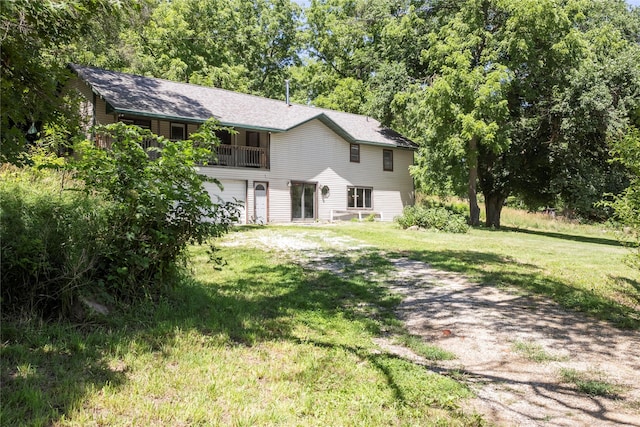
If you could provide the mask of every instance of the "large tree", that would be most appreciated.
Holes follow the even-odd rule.
[[[94,19],[108,16],[113,20],[118,20],[123,9],[118,3],[106,0],[62,0],[40,1],[17,0],[0,2],[0,73],[2,77],[0,84],[0,108],[1,112],[0,131],[0,161],[15,161],[29,139],[33,140],[42,129],[43,124],[54,121],[64,121],[73,112],[67,110],[64,98],[60,96],[61,84],[70,76],[65,68],[68,57],[64,49],[78,38],[89,33]],[[128,4],[135,5],[135,1]]]
[[[471,0],[464,4],[454,18],[432,35],[432,44],[425,50],[424,61],[433,68],[433,81],[422,91],[418,91],[413,123],[422,134],[416,137],[424,143],[415,172],[418,178],[436,187],[439,180],[458,190],[462,181],[466,182],[473,225],[478,222],[478,210],[475,204],[475,184],[484,195],[487,226],[499,227],[502,204],[509,194],[518,194],[532,206],[562,197],[568,204],[591,206],[607,189],[620,188],[620,171],[607,162],[609,156],[607,146],[610,136],[624,128],[630,107],[637,98],[638,47],[630,43],[621,32],[608,27],[606,14],[594,12],[590,7],[593,2],[570,2],[564,7],[553,1]],[[628,10],[619,4],[615,5],[618,15],[629,16]],[[442,180],[442,171],[450,172],[449,180]],[[589,31],[601,27],[598,35]]]
[[[119,31],[114,48],[118,52],[109,54],[105,58],[119,58],[116,68],[129,72],[217,87],[271,97],[283,98],[284,94],[284,80],[290,76],[288,68],[298,62],[298,27],[301,8],[291,0],[175,0],[170,2],[156,1],[147,4],[145,15],[139,19],[138,25],[127,25]],[[88,60],[101,66],[108,65],[100,62],[105,56],[88,56]]]

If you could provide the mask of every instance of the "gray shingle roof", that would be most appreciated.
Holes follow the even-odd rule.
[[[73,64],[69,67],[117,112],[198,123],[214,117],[226,126],[265,130],[275,132],[284,132],[314,119],[321,121],[349,142],[392,146],[403,148],[416,148],[416,144],[394,131],[381,125],[377,120],[365,116],[295,104],[287,105],[285,102],[221,89],[140,76]]]

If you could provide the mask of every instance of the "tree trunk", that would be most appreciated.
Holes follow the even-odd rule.
[[[486,226],[496,228],[496,229],[500,228],[500,224],[501,212],[506,197],[502,195],[498,194],[485,194]]]
[[[473,137],[469,143],[469,172],[468,193],[470,214],[469,223],[472,226],[480,226],[480,209],[477,202],[477,190],[478,168],[477,141],[477,137]]]

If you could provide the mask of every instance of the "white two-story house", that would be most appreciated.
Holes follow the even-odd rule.
[[[213,197],[229,200],[235,199],[243,203],[241,223],[281,223],[301,221],[325,221],[373,214],[378,219],[391,220],[402,213],[403,207],[413,203],[414,187],[409,168],[413,161],[416,144],[370,117],[301,105],[208,87],[134,75],[91,67],[70,65],[77,77],[71,84],[85,99],[84,110],[90,125],[105,124],[122,121],[150,129],[153,133],[172,139],[185,139],[207,119],[214,117],[224,126],[235,129],[235,134],[219,133],[221,143],[217,151],[217,159],[213,164],[199,167],[202,174],[217,178],[223,185],[224,191],[212,184],[207,188]]]

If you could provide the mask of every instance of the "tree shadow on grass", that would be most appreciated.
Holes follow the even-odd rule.
[[[180,287],[156,304],[141,304],[121,314],[115,314],[90,328],[67,325],[39,325],[26,327],[18,321],[2,322],[2,337],[0,364],[2,412],[1,424],[51,425],[79,408],[88,394],[107,386],[117,388],[127,383],[127,367],[112,363],[116,349],[127,349],[135,343],[136,351],[164,356],[183,331],[195,330],[215,346],[252,346],[265,341],[278,340],[300,342],[294,330],[302,324],[323,336],[323,325],[316,324],[316,319],[329,322],[338,317],[357,322],[364,331],[374,336],[399,327],[394,311],[400,300],[400,296],[390,294],[388,290],[367,280],[361,273],[369,266],[380,272],[390,267],[384,258],[367,249],[358,252],[350,251],[348,255],[338,253],[333,261],[344,264],[344,277],[333,271],[306,270],[294,263],[262,264],[244,270],[241,275],[222,280],[186,279]],[[484,268],[493,264],[508,265],[515,261],[487,253],[464,251],[412,251],[394,255],[423,261],[438,269],[469,274],[485,285],[515,285],[523,289],[550,295],[558,294],[568,307],[585,310],[592,305],[615,321],[617,317],[629,319],[624,309],[585,291],[577,291],[562,283],[547,279],[532,265],[520,265],[494,272]],[[400,404],[406,399],[405,392],[388,366],[389,359],[381,356],[369,356],[357,349],[385,378]],[[637,328],[640,320],[634,320],[629,326]],[[333,262],[330,258],[320,262]]]
[[[82,399],[88,390],[109,385],[117,387],[125,381],[125,373],[117,366],[109,366],[103,357],[100,348],[106,338],[98,334],[84,334],[75,327],[68,324],[53,324],[35,325],[31,322],[14,322],[3,320],[1,327],[0,362],[0,390],[2,405],[0,416],[0,425],[48,425],[74,408]]]
[[[549,231],[535,230],[513,227],[501,227],[499,231],[504,231],[527,234],[547,237],[578,242],[602,245],[616,246],[620,247],[625,245],[623,243],[615,239],[597,237],[593,237],[554,232]]]
[[[328,320],[339,316],[356,321],[369,333],[376,334],[394,321],[393,309],[399,300],[380,287],[374,287],[362,281],[345,280],[327,272],[304,272],[299,266],[291,264],[260,265],[246,270],[241,276],[221,283],[204,282],[188,278],[174,291],[156,304],[144,303],[96,322],[92,325],[73,325],[65,323],[20,322],[8,319],[2,322],[2,335],[0,371],[2,410],[0,420],[2,425],[50,425],[80,408],[87,395],[105,387],[118,388],[127,383],[126,364],[117,362],[117,352],[128,352],[135,345],[135,352],[156,354],[160,357],[169,357],[168,351],[185,331],[195,330],[215,346],[251,346],[269,340],[297,340],[293,332],[306,314]],[[311,317],[307,327],[316,328]]]

